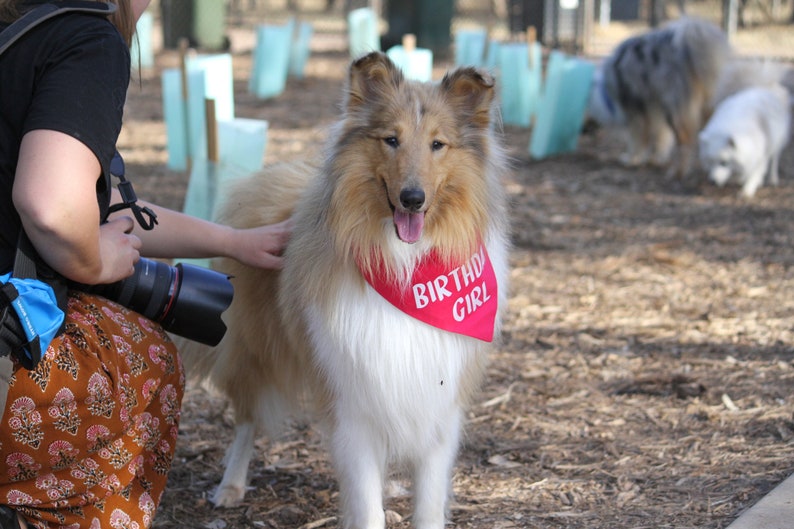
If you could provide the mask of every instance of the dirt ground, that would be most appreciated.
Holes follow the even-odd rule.
[[[619,149],[613,137],[599,130],[582,136],[578,152],[537,161],[528,156],[529,130],[506,126],[503,137],[515,161],[515,172],[508,186],[513,216],[512,291],[502,347],[494,354],[479,402],[471,411],[454,478],[455,501],[451,513],[451,526],[469,529],[549,528],[596,529],[722,529],[794,470],[794,147],[789,146],[782,160],[780,187],[763,187],[752,200],[738,199],[736,188],[717,189],[697,175],[682,183],[657,169],[627,169],[608,159]],[[218,510],[207,500],[223,474],[222,456],[232,437],[232,421],[223,399],[191,384],[185,400],[180,443],[155,528],[337,528],[337,487],[319,436],[309,425],[298,425],[277,441],[259,440],[244,506]],[[245,93],[251,53],[235,52],[236,115],[270,121],[266,162],[295,158],[324,140],[324,128],[336,117],[347,53],[334,46],[333,36],[318,34],[304,79],[290,79],[285,94],[265,102]],[[165,52],[157,56],[157,69],[143,72],[132,86],[120,146],[139,195],[180,209],[188,175],[167,169],[159,70],[177,64],[175,52]],[[410,499],[401,496],[388,501],[390,528],[410,528]]]

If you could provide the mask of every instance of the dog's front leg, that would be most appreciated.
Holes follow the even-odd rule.
[[[385,529],[385,515],[383,507],[383,489],[386,460],[384,443],[375,434],[363,425],[348,419],[340,420],[332,434],[331,450],[339,481],[341,517],[344,529]]]
[[[751,170],[743,184],[742,189],[740,194],[746,198],[752,198],[755,194],[758,188],[762,185],[766,169],[765,165],[761,165]]]
[[[226,465],[222,480],[212,498],[212,502],[218,507],[229,507],[238,505],[243,499],[247,482],[248,467],[253,454],[256,429],[253,423],[249,422],[236,423],[234,440],[227,450],[224,459]]]
[[[451,495],[451,477],[458,450],[462,420],[462,411],[456,408],[446,416],[445,424],[439,425],[438,432],[443,434],[437,445],[423,451],[414,462],[414,525],[416,529],[440,529],[444,527],[447,514],[447,505]]]

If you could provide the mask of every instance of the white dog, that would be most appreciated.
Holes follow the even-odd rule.
[[[790,94],[780,83],[767,86],[756,86],[741,90],[721,101],[705,127],[699,134],[699,152],[701,165],[709,174],[709,178],[720,187],[732,179],[742,185],[741,194],[751,198],[762,184],[766,174],[770,184],[777,186],[779,157],[781,152],[788,142],[790,133]]]

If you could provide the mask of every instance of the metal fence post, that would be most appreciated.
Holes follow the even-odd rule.
[[[722,0],[722,28],[728,36],[729,40],[732,40],[736,32],[738,23],[738,0]]]

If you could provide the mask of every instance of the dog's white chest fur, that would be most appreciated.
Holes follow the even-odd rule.
[[[369,286],[362,290],[359,285],[341,283],[335,288],[338,293],[333,313],[323,314],[315,307],[309,308],[306,315],[316,360],[334,393],[334,411],[337,420],[350,420],[373,429],[390,440],[390,456],[400,458],[408,450],[423,450],[436,436],[433,430],[445,416],[454,414],[461,377],[467,363],[475,360],[473,355],[484,354],[484,342],[435,328],[400,311]],[[417,438],[417,432],[422,433],[425,439]]]

